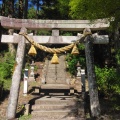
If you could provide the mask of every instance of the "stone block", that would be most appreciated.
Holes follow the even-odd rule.
[[[24,115],[29,115],[30,109],[30,104],[26,104],[25,107]]]

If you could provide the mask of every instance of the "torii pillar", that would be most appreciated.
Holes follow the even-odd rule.
[[[10,120],[15,118],[17,106],[19,93],[20,84],[22,69],[24,57],[25,49],[25,45],[26,41],[24,37],[25,36],[21,36],[20,34],[19,39],[17,51],[16,57],[15,70],[13,71],[12,82],[11,88],[10,91],[9,101],[7,110],[7,114],[6,117],[7,115],[7,120],[11,119]],[[27,29],[25,28],[21,28],[21,32],[20,30],[21,33],[26,33],[27,31]]]
[[[96,82],[95,68],[94,65],[93,50],[93,45],[94,39],[92,38],[91,31],[88,27],[87,29],[84,29],[83,34],[87,35],[86,36],[84,40],[85,44],[85,50],[86,60],[87,72],[89,87],[90,104],[90,105],[92,117],[98,117],[100,114],[100,110],[101,112],[100,107],[98,95],[98,90]]]

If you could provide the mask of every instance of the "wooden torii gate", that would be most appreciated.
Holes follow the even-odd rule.
[[[86,34],[91,32],[90,29],[93,30],[103,30],[108,28],[109,27],[109,23],[105,23],[107,22],[104,20],[97,20],[92,24],[87,20],[41,20],[19,19],[3,17],[0,17],[1,21],[1,26],[8,29],[19,29],[21,33],[27,33],[27,29],[37,30],[42,29],[52,30],[52,36],[35,36],[29,35],[29,37],[32,37],[35,41],[35,42],[43,44],[69,44],[74,40],[76,40],[81,39],[82,35],[83,34],[81,34],[77,36],[59,36],[59,30],[72,31],[83,31],[85,28],[84,32],[86,35],[84,38],[85,45],[86,61],[88,77],[89,85],[90,101],[92,116],[95,117],[99,115],[100,113],[100,108],[99,104],[98,93],[95,78],[95,73],[94,69],[92,45],[93,43],[96,44],[107,44],[109,41],[108,35],[100,35],[96,34],[92,35],[90,34]],[[1,43],[18,43],[18,46],[16,56],[16,65],[12,78],[12,83],[11,87],[9,100],[7,112],[7,119],[10,119],[15,118],[19,90],[21,75],[22,68],[25,50],[26,40],[22,35],[15,34],[11,35],[2,35]],[[85,29],[86,28],[91,28],[89,29]],[[93,42],[92,40],[93,38]]]

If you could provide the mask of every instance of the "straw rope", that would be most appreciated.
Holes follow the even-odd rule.
[[[31,44],[40,49],[46,52],[53,53],[59,53],[67,51],[71,49],[72,48],[74,48],[72,47],[76,44],[74,43],[73,43],[67,46],[59,48],[49,48],[45,46],[41,45],[37,43],[33,40],[26,35],[28,34],[23,33],[19,33],[19,35],[23,35]]]

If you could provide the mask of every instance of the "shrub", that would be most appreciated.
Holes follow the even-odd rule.
[[[96,78],[98,86],[98,89],[104,93],[106,95],[111,95],[115,93],[120,93],[120,75],[117,73],[115,68],[110,68],[106,67],[102,68],[96,66],[95,69],[96,74]]]
[[[76,67],[78,60],[82,68],[85,68],[85,52],[84,54],[85,51],[84,50],[85,48],[83,44],[80,44],[76,47],[78,47],[80,54],[78,55],[73,55],[69,53],[68,55],[67,53],[66,59],[68,66],[68,71],[73,75],[75,75],[77,68],[78,67]]]
[[[3,81],[4,83],[4,89],[9,89],[11,84],[11,80],[13,68],[15,60],[15,55],[11,55],[11,53],[9,52],[4,52],[0,54],[0,81]]]

